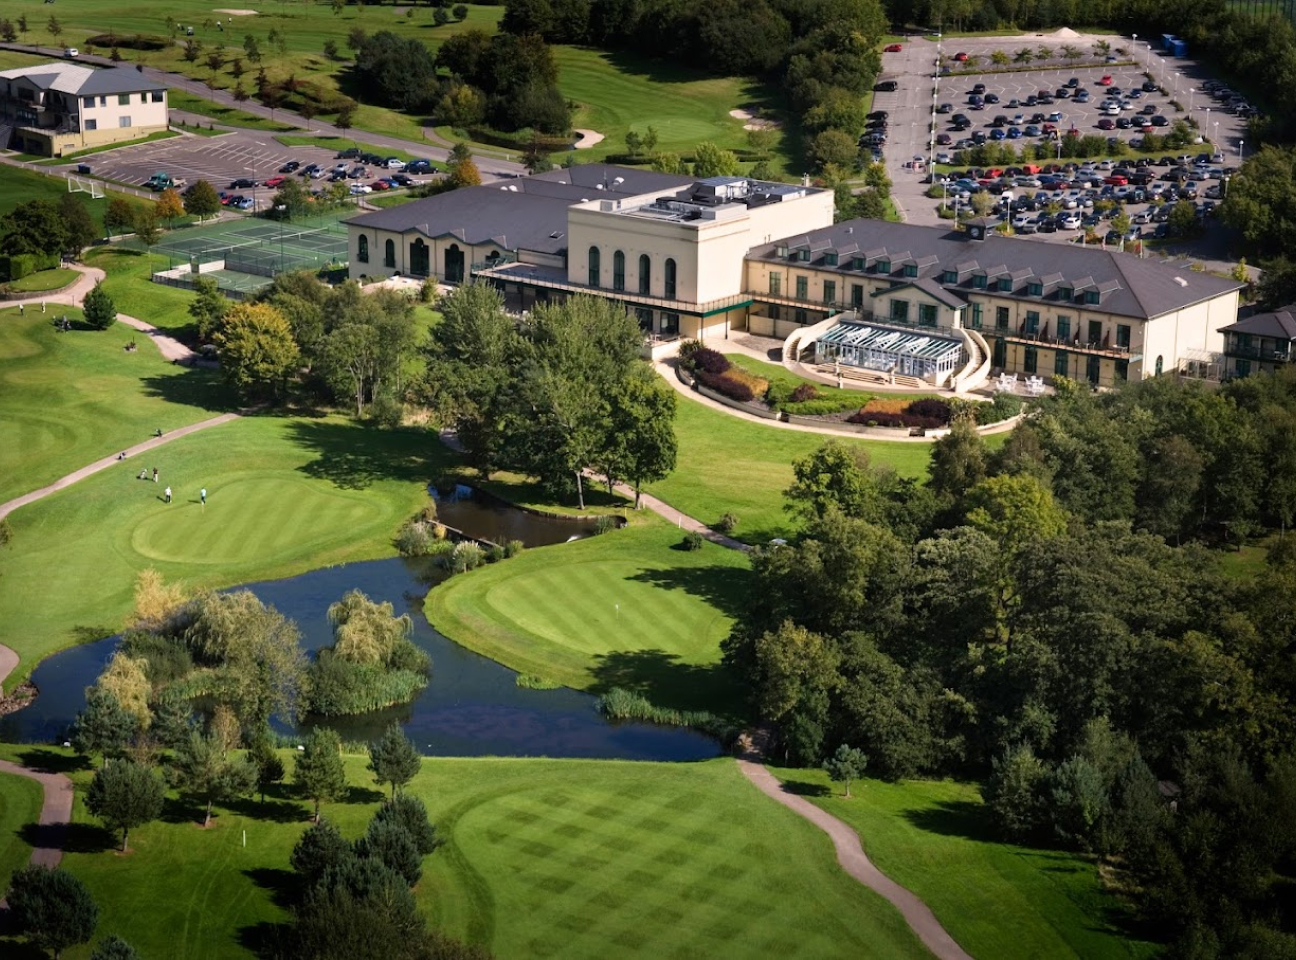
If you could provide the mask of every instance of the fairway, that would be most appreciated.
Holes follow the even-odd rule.
[[[158,428],[169,430],[216,415],[232,398],[215,372],[178,367],[164,360],[146,337],[120,323],[105,331],[75,330],[62,334],[52,326],[53,309],[43,315],[37,304],[21,315],[15,307],[0,312],[0,445],[0,502],[41,487],[91,462],[146,440]],[[79,321],[80,311],[59,306],[58,313]],[[139,349],[128,353],[122,348],[134,339]]]
[[[105,636],[119,629],[130,607],[133,584],[138,571],[150,566],[190,587],[223,587],[295,574],[331,564],[395,555],[391,541],[402,522],[427,502],[425,483],[454,462],[453,456],[423,430],[380,431],[339,418],[310,419],[268,416],[241,419],[173,441],[149,454],[148,462],[119,464],[9,515],[15,539],[0,555],[0,635],[23,659],[9,684],[17,684],[46,655],[74,643]],[[160,468],[160,483],[134,478],[141,466]],[[173,487],[174,503],[161,502],[164,487]],[[205,509],[196,501],[203,486],[210,495]]]
[[[23,825],[37,823],[44,795],[40,784],[30,779],[6,773],[0,773],[0,890],[7,890],[9,879],[14,870],[26,865],[31,855],[31,846],[22,835]]]
[[[974,956],[988,960],[1025,960],[1044,957],[1095,960],[1153,957],[1157,945],[1135,939],[1117,926],[1118,919],[1127,919],[1118,900],[1104,890],[1093,862],[1064,851],[1027,848],[996,841],[977,785],[948,781],[907,781],[888,783],[869,779],[852,786],[853,799],[847,800],[822,771],[771,768],[778,778],[857,830],[865,849],[879,869],[924,900],[953,937]]]
[[[445,846],[424,860],[424,874],[414,893],[431,926],[487,947],[498,960],[707,957],[742,960],[783,956],[885,960],[928,956],[893,908],[840,871],[826,835],[757,792],[728,758],[687,764],[501,759],[423,759],[421,772],[406,790],[424,800]],[[74,813],[76,846],[63,865],[87,884],[102,913],[97,935],[119,934],[146,957],[204,960],[251,957],[268,924],[287,917],[275,900],[284,888],[292,846],[307,826],[308,804],[274,787],[266,808],[253,800],[221,808],[208,831],[194,827],[199,811],[194,802],[169,803],[164,820],[131,831],[131,855],[121,858],[85,811],[82,796],[94,770],[84,766],[70,774],[78,786]],[[346,758],[351,801],[325,804],[324,812],[349,839],[362,833],[379,800],[361,755]],[[66,766],[67,750],[0,745],[0,755],[12,760],[27,754]],[[0,938],[0,956],[12,947]],[[64,955],[84,958],[84,948]]]
[[[449,579],[429,592],[425,610],[431,623],[451,638],[518,671],[533,674],[577,688],[601,691],[617,685],[637,690],[659,705],[688,709],[733,709],[739,699],[730,679],[718,669],[719,643],[728,633],[744,593],[748,567],[745,554],[709,544],[696,553],[676,549],[682,533],[655,517],[643,516],[628,528],[581,541],[528,551],[515,558]]]
[[[925,479],[931,446],[927,444],[862,440],[795,431],[747,421],[712,409],[688,398],[679,398],[675,428],[679,445],[677,469],[665,480],[648,486],[647,490],[686,514],[712,525],[726,512],[734,512],[740,520],[734,536],[752,544],[764,543],[773,538],[790,536],[798,522],[783,509],[783,492],[793,481],[792,461],[810,453],[830,439],[866,450],[874,467],[888,467],[905,477]]]

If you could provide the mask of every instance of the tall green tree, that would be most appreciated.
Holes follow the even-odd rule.
[[[710,141],[704,141],[695,147],[694,154],[693,175],[698,179],[720,176],[732,176],[738,174],[739,166],[737,157],[733,152],[719,148],[716,144]]]
[[[205,807],[203,826],[209,826],[214,804],[231,802],[252,793],[256,785],[256,769],[246,757],[228,758],[224,756],[224,746],[215,738],[195,732],[177,751],[171,769],[177,788],[203,803]]]
[[[303,795],[314,802],[314,822],[319,823],[321,802],[334,800],[346,790],[345,768],[342,761],[340,740],[337,733],[327,728],[315,728],[306,740],[303,751],[298,754],[294,774],[294,782]]]
[[[84,297],[82,307],[86,322],[93,328],[99,330],[106,330],[115,323],[117,315],[112,297],[102,288],[102,281],[96,281],[95,285]]]
[[[60,199],[58,206],[59,213],[62,219],[65,232],[65,240],[63,252],[74,259],[79,259],[82,250],[98,238],[98,231],[93,218],[78,194],[64,194]]]
[[[674,428],[676,398],[673,390],[662,382],[648,367],[642,366],[631,371],[610,400],[609,442],[605,446],[599,465],[601,472],[611,481],[621,479],[629,481],[634,486],[636,510],[641,506],[641,489],[643,485],[665,479],[676,467],[678,444]]]
[[[115,935],[110,935],[100,941],[90,955],[90,960],[140,960],[139,955],[127,941]]]
[[[57,959],[64,949],[90,941],[98,922],[98,908],[84,884],[67,871],[32,865],[18,869],[12,876],[7,896],[12,930],[41,949],[50,951]]]
[[[951,425],[950,432],[932,445],[931,458],[928,464],[929,485],[935,493],[952,498],[960,497],[983,480],[986,474],[985,450],[984,444],[971,419],[965,416],[957,418]]]
[[[211,183],[204,179],[198,179],[185,193],[183,198],[184,210],[191,215],[197,216],[200,220],[219,213],[221,208],[219,196]]]
[[[194,297],[189,303],[187,311],[196,323],[199,340],[207,343],[219,327],[230,305],[230,301],[222,294],[216,281],[208,277],[198,276],[193,280]]]
[[[841,782],[844,786],[844,797],[850,798],[850,781],[862,778],[867,767],[869,757],[860,750],[843,743],[832,756],[824,761],[823,767],[834,782]]]
[[[112,694],[98,686],[93,686],[86,689],[86,706],[77,716],[72,726],[70,738],[74,749],[83,754],[100,753],[104,766],[111,757],[120,756],[139,728],[138,720],[124,709]]]
[[[212,339],[220,350],[222,368],[226,377],[244,394],[253,398],[280,399],[286,394],[288,382],[300,363],[300,352],[287,321],[279,311],[267,305],[240,303],[230,309]]]
[[[406,736],[398,723],[393,722],[379,739],[369,745],[370,760],[367,767],[374,775],[374,782],[380,785],[391,784],[392,798],[411,781],[421,768],[421,757],[414,745]]]
[[[159,777],[149,768],[133,760],[125,759],[110,762],[96,772],[85,797],[86,808],[94,816],[100,819],[112,830],[120,830],[122,835],[121,851],[126,853],[129,831],[133,828],[153,821],[161,815],[165,796],[165,787]]]
[[[63,252],[68,246],[67,228],[58,206],[50,201],[37,199],[20,203],[0,219],[0,252],[11,255],[34,254],[54,255]]]
[[[267,737],[259,737],[253,743],[249,753],[249,758],[257,770],[256,785],[262,802],[264,805],[266,791],[283,780],[286,774],[285,765]]]

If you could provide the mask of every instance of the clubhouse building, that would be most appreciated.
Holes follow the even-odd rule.
[[[991,369],[1047,377],[1056,373],[1102,386],[1174,372],[1192,372],[1224,347],[1222,329],[1236,322],[1240,283],[1113,251],[1003,237],[975,222],[962,231],[861,219],[834,224],[832,191],[728,176],[700,180],[596,163],[449,192],[348,220],[351,276],[404,274],[456,283],[475,278],[495,283],[515,310],[578,293],[606,297],[624,304],[651,338],[723,339],[738,330],[785,338],[795,358],[870,368],[960,390],[978,386]]]
[[[77,63],[53,62],[0,72],[0,147],[13,147],[27,153],[57,157],[88,148],[145,137],[168,128],[169,118],[166,86],[147,80],[137,69],[123,67],[96,68]]]

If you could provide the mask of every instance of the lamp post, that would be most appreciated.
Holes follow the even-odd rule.
[[[1238,150],[1239,166],[1242,164],[1244,156],[1244,150],[1245,140],[1239,140]]]
[[[1211,109],[1208,105],[1205,109],[1206,114],[1205,123],[1203,130],[1205,130],[1208,136],[1211,127],[1210,113]],[[1218,147],[1217,142],[1215,147]]]
[[[1189,118],[1191,119],[1193,108],[1195,101],[1195,88],[1190,88],[1189,91],[1190,95]]]

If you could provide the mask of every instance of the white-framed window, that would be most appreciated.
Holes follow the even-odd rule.
[[[97,130],[97,120],[93,119],[86,119],[84,123],[86,132],[88,132]]]
[[[132,126],[131,117],[128,115],[119,116],[119,127],[124,128],[128,128]]]

